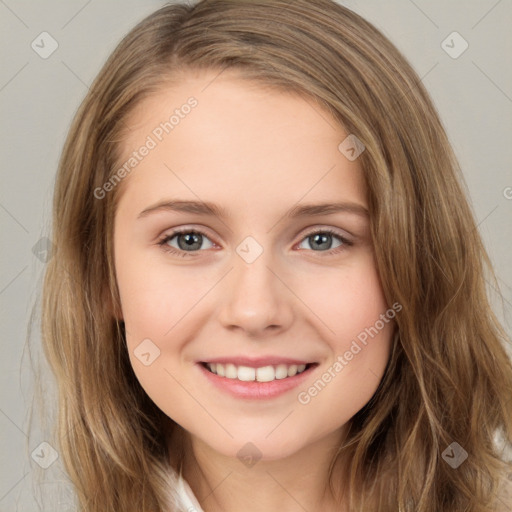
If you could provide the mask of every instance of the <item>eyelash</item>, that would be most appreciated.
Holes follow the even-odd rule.
[[[182,251],[168,245],[166,244],[177,235],[182,234],[199,234],[207,238],[209,238],[207,234],[200,230],[184,228],[176,230],[171,233],[166,235],[158,241],[158,245],[166,252],[183,257],[193,257],[197,255],[193,253],[199,253],[203,250],[193,251]],[[323,229],[318,229],[307,234],[300,240],[302,241],[316,234],[327,234],[337,238],[343,243],[339,247],[325,251],[312,251],[310,248],[309,251],[323,253],[327,256],[333,255],[345,250],[349,247],[353,246],[353,242],[331,229],[327,228]]]

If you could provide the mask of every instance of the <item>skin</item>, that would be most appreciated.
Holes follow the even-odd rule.
[[[183,428],[186,450],[183,474],[205,511],[340,510],[328,486],[328,466],[352,416],[371,399],[383,375],[391,350],[392,325],[391,321],[306,405],[300,404],[296,396],[317,381],[365,328],[373,325],[387,309],[375,263],[367,216],[345,211],[301,218],[287,218],[284,213],[300,203],[349,202],[367,208],[365,183],[359,161],[349,161],[337,148],[348,135],[325,110],[309,98],[269,89],[230,72],[188,72],[175,84],[142,102],[126,122],[133,128],[123,144],[123,156],[128,157],[168,115],[194,95],[199,104],[122,181],[114,231],[115,265],[131,363],[141,385],[157,406]],[[265,401],[234,398],[207,383],[196,362],[224,356],[288,356],[319,363],[302,386]],[[178,227],[204,231],[202,246],[183,257],[165,251],[157,242]],[[162,209],[138,218],[141,211],[169,199],[213,202],[226,210],[228,218]],[[264,251],[253,263],[247,263],[235,250],[248,235],[254,238]],[[148,337],[161,353],[148,367],[133,354],[138,345]],[[249,441],[258,448],[262,458],[252,467],[244,466],[236,454]],[[319,248],[309,234],[327,228],[336,231],[331,248]],[[179,252],[178,237],[166,243]],[[339,233],[354,244],[345,246],[337,237]]]

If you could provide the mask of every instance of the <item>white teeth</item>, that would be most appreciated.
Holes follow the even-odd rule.
[[[245,381],[254,381],[255,379],[256,373],[256,369],[251,367],[239,366],[238,369],[238,380]]]
[[[262,367],[257,369],[256,372],[256,380],[260,382],[267,382],[271,381],[275,379],[275,372],[273,367],[271,366],[265,366],[267,367]]]
[[[288,368],[288,377],[291,377],[297,374],[297,365],[290,365]]]
[[[274,367],[270,365],[262,367],[256,368],[244,366],[236,366],[230,363],[225,364],[217,363],[207,363],[207,366],[211,372],[217,374],[218,376],[248,382],[254,381],[263,382],[268,382],[294,376],[306,370],[306,364],[296,365],[289,365],[281,364]]]
[[[286,365],[282,364],[277,366],[275,372],[276,379],[282,379],[287,377],[288,375],[288,368]]]
[[[225,367],[225,376],[226,378],[235,379],[237,378],[238,374],[236,366],[232,364],[227,364]],[[219,365],[219,363],[216,364]]]

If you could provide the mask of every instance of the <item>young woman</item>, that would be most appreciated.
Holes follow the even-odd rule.
[[[379,31],[353,12],[329,0],[205,0],[195,5],[169,4],[144,20],[127,35],[102,68],[76,116],[64,148],[55,188],[53,228],[54,256],[49,262],[44,284],[43,343],[60,390],[59,448],[82,511],[284,511],[475,512],[511,510],[506,489],[511,465],[503,448],[512,440],[512,365],[504,347],[509,341],[489,308],[484,278],[493,274],[462,188],[459,168],[434,106],[411,66]]]

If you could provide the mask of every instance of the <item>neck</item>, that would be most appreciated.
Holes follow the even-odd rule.
[[[246,465],[237,458],[229,457],[217,452],[197,438],[181,430],[180,436],[174,436],[184,449],[181,467],[183,476],[191,488],[205,512],[233,512],[241,510],[248,512],[259,512],[269,510],[279,510],[283,512],[295,512],[299,510],[331,512],[342,510],[340,491],[334,494],[329,484],[329,473],[331,463],[343,438],[343,433],[338,431],[316,442],[285,458],[274,460],[268,460],[263,457],[253,465]],[[339,461],[333,467],[333,482],[342,481],[342,471]]]

